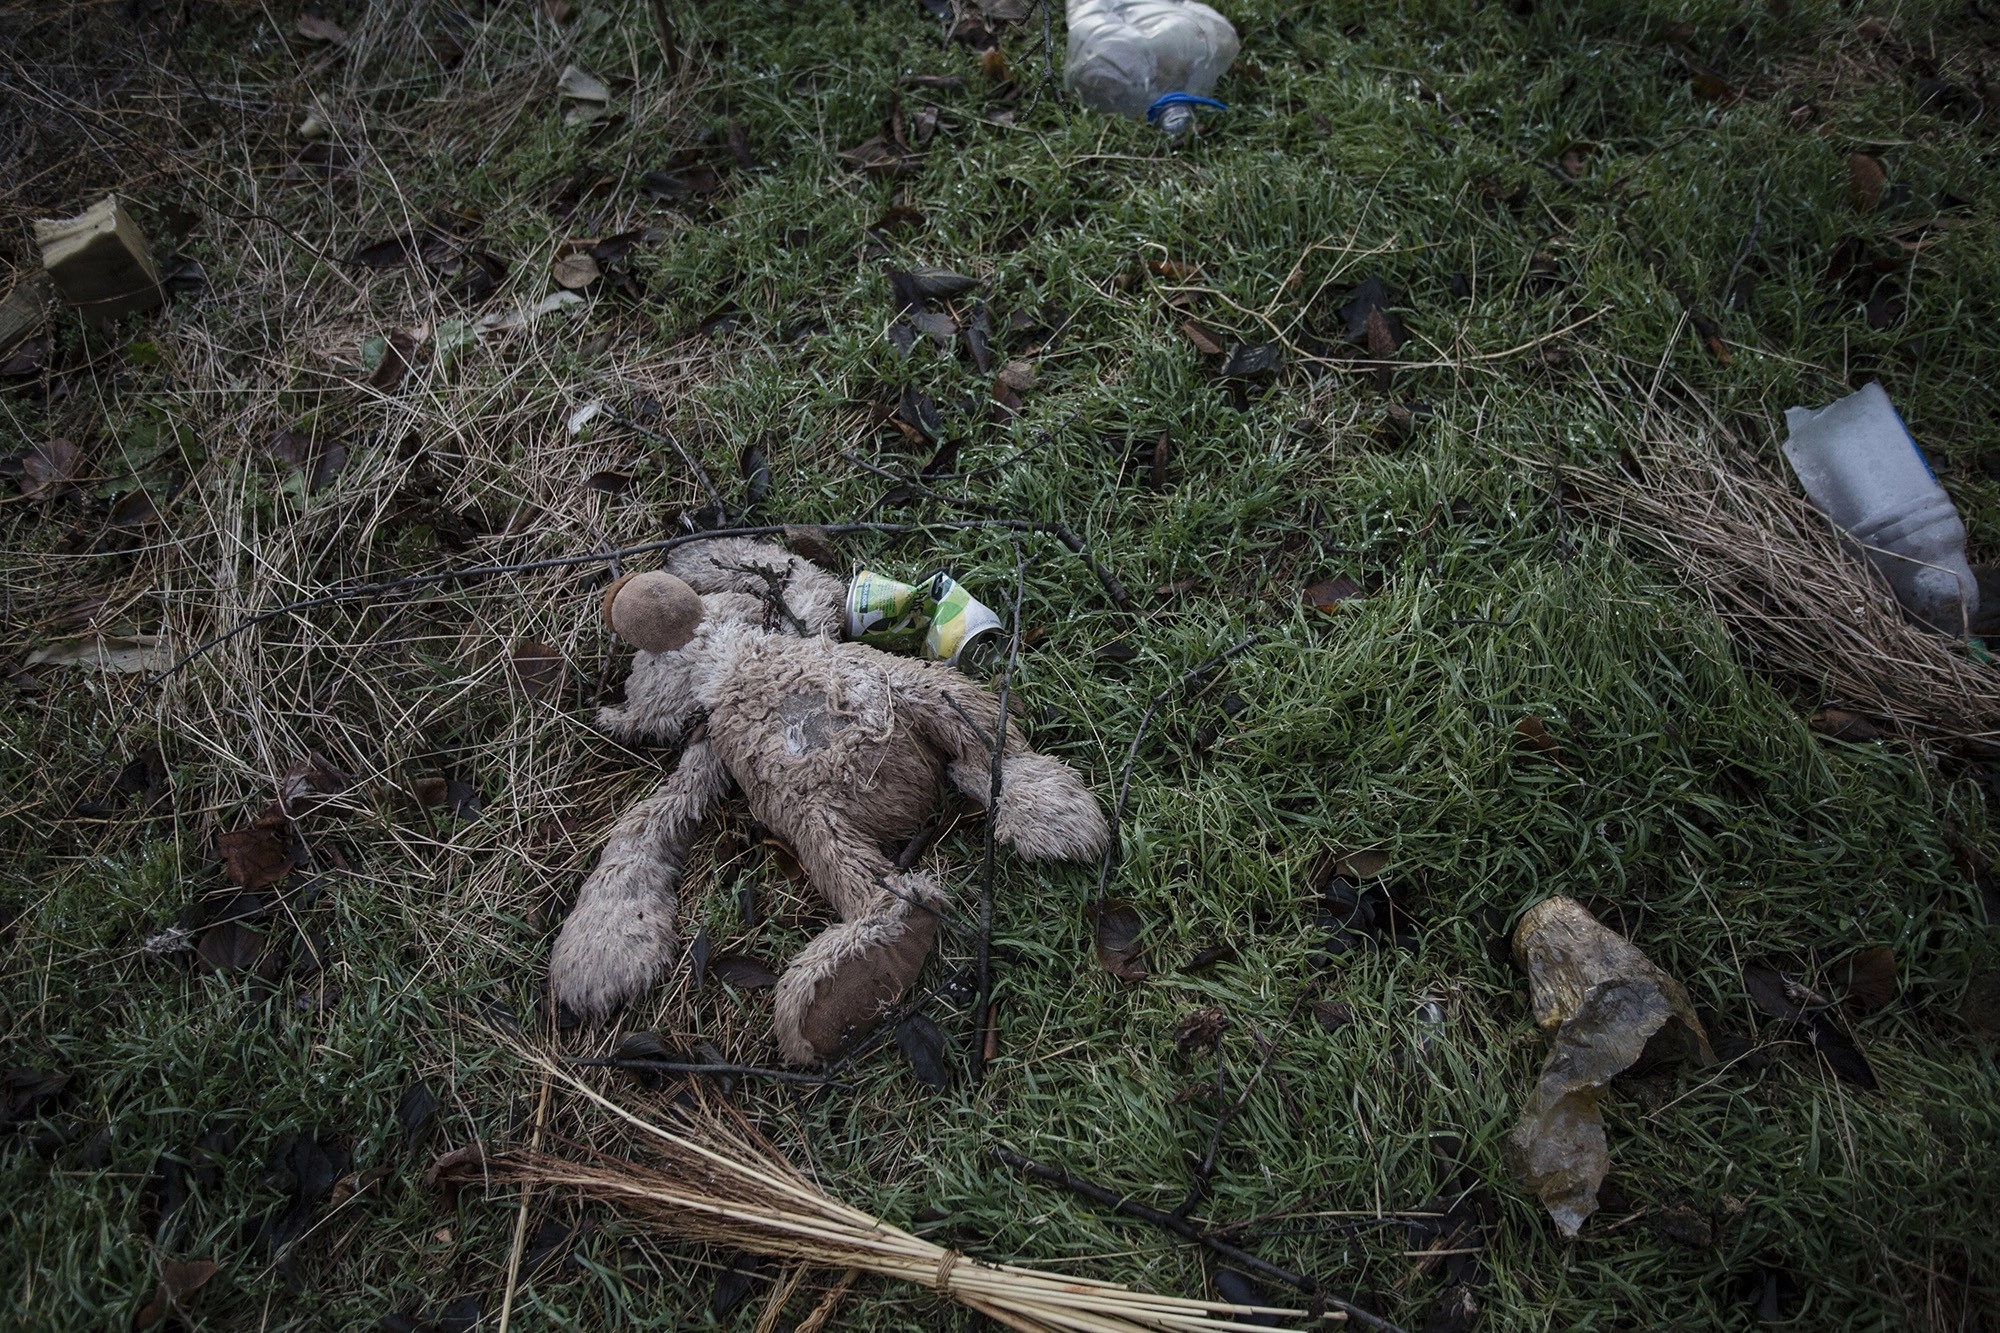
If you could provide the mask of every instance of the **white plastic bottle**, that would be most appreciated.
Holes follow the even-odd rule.
[[[1887,578],[1903,608],[1916,619],[1953,635],[1965,635],[1979,611],[1979,589],[1966,557],[1966,529],[1949,495],[1943,490],[1880,384],[1871,382],[1858,392],[1819,409],[1790,408],[1786,416],[1789,435],[1783,450],[1809,497]]]
[[[1236,31],[1222,15],[1197,0],[1067,0],[1068,37],[1065,82],[1087,107],[1113,114],[1144,118],[1177,135],[1193,125],[1195,105],[1223,106],[1207,97],[1240,50]]]

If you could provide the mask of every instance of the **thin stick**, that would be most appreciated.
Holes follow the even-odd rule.
[[[936,490],[920,479],[904,476],[845,451],[840,455],[843,459],[911,490],[919,496],[963,511],[991,515],[995,507],[967,497],[951,496]],[[1117,579],[1099,566],[1082,540],[1066,526],[1055,523],[1036,523],[1033,529],[1055,536],[1084,561],[1119,610],[1129,611],[1132,606],[1130,596]]]
[[[93,763],[101,763],[115,745],[118,734],[134,720],[144,696],[220,646],[257,627],[280,617],[353,601],[379,601],[411,590],[508,574],[534,572],[605,562],[615,563],[639,555],[667,552],[692,542],[724,538],[783,536],[791,525],[780,524],[713,529],[610,550],[506,564],[489,564],[357,585],[285,603],[246,618],[206,640],[138,685],[135,697],[111,728],[111,736]],[[1119,609],[1130,609],[1130,599],[1116,579],[1098,564],[1078,537],[1063,525],[1030,520],[996,518],[910,523],[860,522],[825,526],[828,535],[868,533],[895,536],[931,531],[968,531],[996,529],[1052,535],[1078,554]]]
[[[720,518],[727,522],[729,510],[708,473],[677,439],[665,433],[656,431],[618,413],[607,413],[611,420],[625,428],[655,441],[669,445],[679,456],[685,465],[696,474]]]
[[[1277,1052],[1276,1043],[1265,1043],[1252,1024],[1252,1036],[1259,1041],[1264,1057],[1245,1084],[1239,1097],[1217,1117],[1204,1158],[1194,1172],[1195,1180],[1186,1199],[1174,1212],[1175,1216],[1185,1218],[1204,1192],[1213,1172],[1222,1137],[1227,1128],[1244,1110],[1253,1091],[1273,1061]],[[1294,1001],[1286,1017],[1287,1028],[1295,1021],[1299,1009],[1315,987],[1309,983]],[[1221,1047],[1217,1042],[1217,1093],[1220,1100],[1223,1082]]]
[[[1039,1164],[996,1144],[991,1151],[1006,1165],[1111,1208],[1116,1212],[1145,1221],[1203,1245],[1228,1260],[1258,1274],[1290,1286],[1380,1333],[1405,1333],[1398,1326],[1362,1308],[1324,1291],[1315,1280],[1269,1263],[1206,1232],[1185,1219],[1138,1202],[1064,1170]]]
[[[507,1333],[517,1287],[525,1239],[525,1232],[532,1193],[532,1185],[524,1185],[517,1213],[498,1328],[499,1333]],[[531,1151],[538,1151],[545,1123],[551,1087],[551,1073],[544,1068],[538,1101],[534,1131],[531,1140]]]
[[[985,1071],[986,1031],[992,992],[991,954],[994,913],[995,832],[1002,793],[1010,689],[1021,641],[1021,610],[1025,581],[1026,557],[1016,540],[1016,587],[1012,607],[1010,649],[998,692],[998,719],[990,748],[991,759],[988,816],[985,822],[980,905],[980,928],[977,953],[977,996],[973,1019],[973,1075],[975,1083],[981,1080]]]
[[[1761,232],[1764,200],[1761,190],[1754,205],[1753,225],[1730,270],[1721,289],[1720,298],[1725,309],[1729,308],[1732,292],[1739,272],[1749,256]]]
[[[631,1071],[768,1078],[776,1081],[810,1084],[840,1083],[831,1076],[745,1065],[711,1064],[644,1059],[595,1058],[575,1058],[568,1061],[570,1068],[611,1068]]]
[[[1100,871],[1093,902],[1093,922],[1100,915],[1107,885],[1119,852],[1121,821],[1128,801],[1130,780],[1137,754],[1147,728],[1156,713],[1172,696],[1245,651],[1257,641],[1257,635],[1252,633],[1186,673],[1173,685],[1156,695],[1143,714],[1133,736],[1121,774],[1118,794],[1110,821],[1110,839],[1100,865]]]

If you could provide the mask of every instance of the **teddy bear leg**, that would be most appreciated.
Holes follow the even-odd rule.
[[[999,808],[993,815],[995,838],[1029,859],[1089,860],[1101,855],[1110,842],[1110,830],[1097,801],[1074,768],[1030,748],[1011,719],[1006,721]],[[992,796],[992,750],[995,728],[1003,724],[999,700],[987,690],[950,671],[934,671],[916,678],[922,704],[911,717],[928,742],[948,756],[948,777],[956,789],[984,809]]]
[[[1014,745],[1012,736],[1002,766],[999,811],[993,816],[995,838],[1030,860],[1088,860],[1101,856],[1109,841],[1110,831],[1097,801],[1075,771],[1061,761]],[[991,759],[984,749],[957,757],[948,768],[950,780],[960,792],[984,809],[991,797]]]
[[[689,745],[675,773],[655,793],[628,811],[618,822],[565,923],[550,957],[549,981],[552,998],[581,1016],[600,1021],[619,1005],[649,990],[670,962],[676,945],[675,918],[682,863],[700,825],[728,791],[728,772],[706,740]]]
[[[872,1028],[885,1010],[897,1002],[917,978],[936,938],[942,894],[930,875],[890,871],[882,876],[870,908],[832,925],[796,956],[779,980],[774,996],[774,1026],[782,1055],[791,1064],[806,1064],[830,1059]]]

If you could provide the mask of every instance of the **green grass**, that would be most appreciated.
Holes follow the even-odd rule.
[[[1476,1296],[1487,1329],[1752,1325],[1765,1270],[1787,1274],[1784,1321],[1797,1328],[1979,1328],[2000,1295],[1994,1053],[1957,1016],[1960,993],[2000,952],[1954,843],[1993,851],[1986,771],[1949,756],[1815,738],[1811,689],[1751,673],[1698,599],[1562,502],[1559,469],[1608,465],[1651,410],[1697,431],[1709,412],[1770,458],[1784,410],[1880,377],[1968,516],[1977,557],[2000,553],[1993,321],[2000,313],[1993,115],[1971,126],[1919,108],[1914,72],[1856,29],[1860,10],[1796,0],[1786,18],[1730,6],[1233,4],[1243,63],[1219,91],[1234,108],[1180,147],[1042,93],[1038,25],[1005,38],[1026,95],[1002,106],[915,4],[794,5],[673,6],[697,68],[667,81],[643,4],[594,5],[567,26],[498,7],[448,74],[408,43],[448,19],[327,10],[363,39],[353,63],[310,74],[258,14],[204,16],[182,57],[219,99],[180,98],[165,171],[128,187],[143,218],[188,201],[209,288],[107,345],[65,397],[9,388],[0,406],[19,435],[121,446],[158,488],[171,542],[103,549],[103,498],[6,509],[7,648],[23,651],[83,621],[192,635],[345,577],[576,552],[659,536],[697,492],[671,454],[561,425],[590,396],[650,390],[722,479],[751,442],[771,453],[773,518],[833,522],[867,510],[884,486],[839,453],[915,467],[859,408],[916,383],[944,410],[966,471],[1027,453],[968,490],[1005,513],[1067,522],[1139,597],[1121,614],[1061,546],[1029,543],[1018,689],[1032,736],[1111,793],[1136,720],[1155,692],[1247,631],[1261,639],[1210,691],[1167,707],[1140,750],[1116,890],[1148,920],[1154,977],[1135,988],[1096,968],[1084,909],[1094,870],[1000,862],[1002,1056],[985,1084],[932,1094],[887,1050],[840,1092],[737,1094],[793,1157],[846,1199],[956,1243],[1188,1292],[1207,1289],[1202,1253],[1007,1174],[985,1152],[996,1141],[1171,1207],[1216,1110],[1174,1095],[1214,1069],[1171,1043],[1179,1018],[1220,1004],[1232,1096],[1270,1036],[1280,1054],[1229,1133],[1203,1218],[1218,1225],[1287,1208],[1415,1210],[1455,1186],[1442,1135],[1495,1202]],[[552,934],[611,817],[671,756],[626,753],[589,734],[587,696],[622,669],[581,572],[470,588],[400,609],[319,611],[232,645],[117,730],[133,681],[44,667],[42,695],[4,697],[4,1062],[74,1075],[53,1113],[0,1143],[0,1285],[10,1328],[126,1327],[171,1258],[222,1265],[186,1320],[193,1328],[349,1328],[475,1296],[495,1327],[517,1202],[473,1189],[443,1205],[396,1122],[397,1098],[420,1076],[443,1103],[429,1148],[526,1138],[539,1086],[479,1020],[494,997],[533,1015]],[[1543,1056],[1520,975],[1488,942],[1549,893],[1570,893],[1626,927],[1729,1036],[1775,1041],[1768,1063],[1626,1080],[1606,1102],[1615,1183],[1626,1199],[1566,1245],[1499,1156]],[[362,337],[452,316],[412,274],[355,274],[356,287],[243,209],[252,192],[298,238],[338,255],[444,205],[483,210],[482,241],[513,268],[500,304],[539,298],[561,239],[660,225],[634,259],[648,299],[556,316],[385,399],[348,383]],[[261,930],[325,936],[328,970],[262,988],[146,956],[140,945],[223,884],[212,839],[252,818],[308,744],[364,781],[302,829],[314,853]],[[577,1255],[524,1281],[515,1328],[707,1326],[712,1257],[666,1251],[604,1217]],[[924,262],[980,275],[992,315],[1069,311],[1061,338],[995,337],[1040,373],[1018,421],[989,423],[986,378],[925,343],[897,357],[884,267]],[[1854,1093],[1749,1005],[1739,967],[1766,958],[1819,980],[1852,948],[1893,945],[1904,996],[1853,1027],[1883,1090]],[[1190,316],[1236,340],[1337,336],[1345,290],[1371,273],[1399,292],[1411,341],[1394,383],[1294,364],[1238,411],[1177,326]],[[1446,1281],[1398,1229],[1263,1239],[1255,1248],[1418,1329]],[[1362,950],[1319,969],[1311,880],[1325,856],[1380,847],[1423,926],[1414,952]],[[327,1211],[282,1267],[244,1228],[279,1201],[266,1155],[308,1129],[389,1176]],[[585,160],[630,179],[693,147],[720,164],[733,118],[759,161],[712,202],[661,208],[621,186],[563,224],[543,207],[552,181]],[[782,959],[817,929],[810,903],[753,853],[767,921],[751,929],[698,865],[684,902],[687,932]],[[770,1062],[763,996],[672,984],[625,1021]],[[849,172],[836,154],[876,133],[903,73],[964,74],[964,89],[904,92],[943,111],[922,171],[894,184]],[[993,606],[1010,600],[1016,551],[1003,535],[851,542],[848,558],[906,576],[944,564]],[[1970,7],[1919,0],[1892,13],[1894,35],[1959,82],[1993,68],[2000,30]],[[350,186],[279,183],[307,93],[335,101],[373,152]],[[348,439],[349,470],[317,497],[284,490],[256,442],[307,415]],[[1823,274],[1847,236],[1903,258],[1908,317],[1882,330]],[[227,1123],[238,1145],[159,1238],[141,1200],[159,1161]],[[630,120],[589,144],[548,93],[565,63],[637,79]],[[843,1309],[845,1328],[964,1327],[929,1295],[863,1283]],[[147,743],[165,755],[167,799],[92,820],[73,812]],[[523,520],[464,556],[441,551],[425,515],[390,521],[426,485],[444,506]],[[526,636],[560,646],[574,670],[556,706],[510,688],[505,645]],[[439,772],[472,782],[485,809],[464,822],[412,809],[398,790]],[[1877,151],[1909,200],[1855,212],[1844,158]],[[1741,96],[1704,102],[1661,30],[1677,20]],[[1340,571],[1374,590],[1330,617],[1299,608],[1301,584]],[[945,875],[968,910],[976,891],[977,831],[944,842]],[[1713,1221],[1712,1247],[1673,1245],[1650,1222],[1676,1204]],[[1720,294],[1758,214],[1752,308],[1727,312]],[[868,228],[900,197],[929,218],[873,255]],[[1142,265],[1161,257],[1200,266],[1185,310]],[[1543,717],[1567,762],[1520,756],[1513,725]],[[557,1098],[555,1134],[610,1145],[610,1127]],[[639,465],[627,496],[586,496],[576,483],[608,465]],[[1171,435],[1169,486],[1150,490],[1132,449]],[[1684,321],[1682,294],[1732,345],[1724,366]],[[1392,401],[1432,409],[1405,443],[1380,428]],[[1297,1002],[1309,991],[1353,1011],[1329,1034]],[[137,166],[117,139],[77,195]],[[964,1058],[970,1000],[933,1006]],[[744,318],[714,341],[688,332],[726,302]],[[1192,976],[1175,968],[1222,941],[1235,958]],[[1913,258],[1891,232],[1943,215]],[[723,1325],[752,1326],[762,1289]],[[1586,144],[1578,180],[1553,166]]]

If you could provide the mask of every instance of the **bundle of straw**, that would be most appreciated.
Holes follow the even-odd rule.
[[[1839,532],[1771,467],[1738,448],[1726,455],[1711,437],[1683,426],[1658,429],[1632,451],[1635,468],[1570,476],[1589,508],[1666,556],[1748,648],[1758,666],[1820,686],[1833,704],[1888,722],[1897,730],[1934,739],[1990,745],[2000,741],[2000,673],[1969,658],[1965,645],[1909,622],[1880,573],[1844,546]]]
[[[1308,1311],[1151,1295],[1117,1284],[979,1261],[901,1230],[826,1195],[799,1173],[732,1108],[705,1103],[672,1129],[651,1123],[618,1106],[564,1071],[545,1065],[556,1077],[649,1136],[660,1157],[645,1167],[622,1159],[584,1164],[535,1152],[489,1158],[486,1169],[494,1180],[575,1192],[602,1203],[677,1240],[719,1245],[804,1266],[865,1271],[927,1287],[1022,1333],[1116,1333],[1255,1329],[1232,1316],[1310,1317]]]

